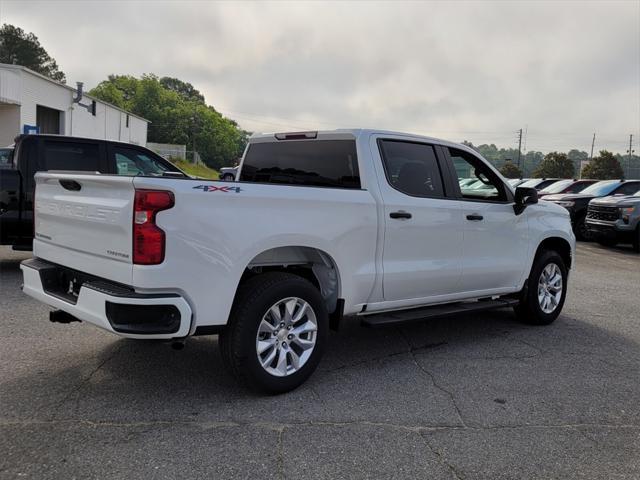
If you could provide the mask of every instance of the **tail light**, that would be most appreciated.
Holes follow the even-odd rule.
[[[158,212],[172,208],[175,204],[173,194],[168,191],[144,190],[135,190],[133,232],[133,263],[141,265],[155,265],[163,262],[165,254],[165,232],[156,225],[156,216]]]

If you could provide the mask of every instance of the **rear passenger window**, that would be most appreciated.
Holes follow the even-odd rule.
[[[245,156],[241,171],[240,182],[249,182],[339,188],[356,189],[361,188],[357,159],[355,141],[351,140],[330,140],[296,141],[287,140],[281,141],[251,144]]]
[[[45,141],[43,151],[44,159],[44,164],[40,170],[52,170],[99,171],[100,159],[98,144],[90,143],[69,142],[55,141]]]
[[[434,149],[431,145],[392,140],[382,140],[379,142],[387,181],[392,187],[410,196],[427,197],[444,197],[442,181]]]

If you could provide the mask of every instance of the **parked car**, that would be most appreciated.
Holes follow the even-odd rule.
[[[235,181],[237,175],[238,169],[237,165],[234,167],[223,167],[220,169],[219,176],[220,180],[225,181]]]
[[[86,173],[37,173],[34,258],[22,263],[25,293],[57,309],[50,314],[53,321],[82,320],[124,337],[183,341],[187,336],[217,333],[224,361],[238,378],[261,390],[280,393],[299,386],[314,371],[327,345],[329,329],[349,317],[370,326],[394,325],[435,316],[513,306],[521,320],[538,325],[552,323],[562,310],[576,243],[566,210],[549,202],[537,202],[537,190],[519,187],[514,194],[495,168],[469,147],[431,138],[374,130],[337,131],[252,136],[240,168],[239,183],[171,178],[139,175],[132,179]],[[493,189],[471,192],[460,190],[458,171],[474,176]]]
[[[557,178],[548,179],[544,178],[534,178],[526,181],[518,185],[519,186],[527,188],[534,188],[539,191],[561,180]]]
[[[479,182],[479,180],[475,178],[464,178],[459,180],[460,189],[461,188],[469,187],[472,185],[478,182]]]
[[[523,178],[519,179],[509,179],[508,182],[513,188],[516,188],[529,180],[531,179],[526,178]]]
[[[9,169],[0,170],[0,245],[12,245],[15,250],[31,250],[33,235],[33,206],[34,174],[38,171],[57,170],[100,172],[111,175],[138,175],[161,176],[167,174],[182,176],[186,175],[172,164],[146,148],[121,142],[53,135],[22,135],[16,138],[15,151]]]
[[[589,186],[597,182],[597,180],[581,179],[582,180],[571,179],[561,180],[554,183],[539,191],[538,195],[540,199],[548,195],[553,194],[574,193],[578,193],[580,192]]]
[[[12,168],[13,147],[8,147],[4,148],[0,148],[0,169],[8,169]]]
[[[603,197],[611,195],[631,195],[636,193],[640,188],[640,180],[623,181],[619,180],[604,180],[593,184],[576,194],[565,194],[549,195],[544,198],[544,200],[555,203],[566,208],[570,214],[573,227],[576,237],[581,240],[591,240],[592,236],[586,224],[586,220],[587,210],[589,202],[595,198]]]
[[[595,199],[589,202],[586,220],[587,226],[593,238],[600,243],[607,246],[613,246],[619,243],[631,243],[635,251],[640,253],[640,190],[631,196],[611,196]]]

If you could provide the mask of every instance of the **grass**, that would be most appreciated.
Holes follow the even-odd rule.
[[[199,177],[207,179],[216,180],[220,177],[217,171],[208,167],[204,165],[195,165],[185,160],[176,160],[172,162],[180,169],[186,173],[192,176]]]

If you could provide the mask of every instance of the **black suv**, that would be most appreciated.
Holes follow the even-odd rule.
[[[144,147],[121,142],[53,135],[21,135],[16,138],[12,157],[8,152],[4,167],[0,171],[0,245],[12,245],[17,250],[30,250],[32,245],[33,229],[33,212],[34,176],[37,171],[60,170],[101,172],[106,174],[134,176],[140,174],[162,176],[168,175],[184,177],[188,176],[168,161]]]
[[[592,234],[586,224],[586,219],[588,204],[592,199],[612,195],[633,195],[640,190],[640,180],[632,180],[628,181],[616,180],[604,180],[593,184],[576,194],[571,194],[549,195],[544,197],[544,200],[553,202],[564,207],[569,211],[574,232],[578,240],[592,240]]]

